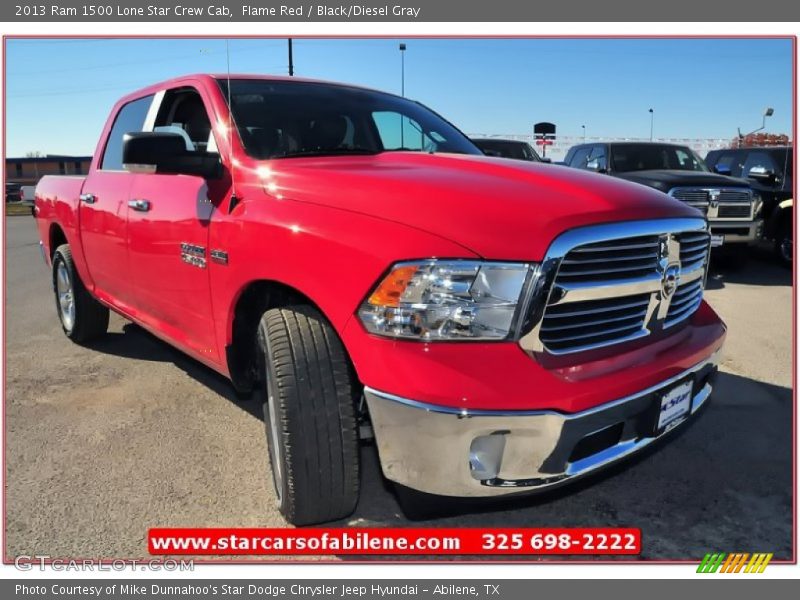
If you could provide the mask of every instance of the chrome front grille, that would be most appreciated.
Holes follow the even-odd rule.
[[[707,190],[683,189],[679,188],[670,193],[673,197],[697,209],[706,214],[709,206],[709,195]]]
[[[679,286],[674,294],[670,304],[664,326],[669,327],[678,323],[688,317],[699,307],[702,300],[703,292],[703,284],[702,280],[697,280]]]
[[[681,187],[670,190],[669,195],[699,210],[710,219],[725,218],[750,219],[752,215],[753,199],[752,193],[749,189],[735,188],[701,188]]]
[[[749,203],[751,199],[751,193],[747,190],[742,190],[724,189],[720,190],[719,201],[722,203],[726,202],[739,203]]]
[[[684,232],[677,235],[680,246],[680,261],[682,270],[691,270],[695,268],[699,265],[705,266],[707,260],[710,243],[710,233],[703,231],[699,232]]]
[[[548,307],[540,332],[540,339],[547,349],[556,353],[568,351],[577,346],[608,342],[613,343],[618,340],[635,334],[643,329],[650,299],[650,294],[641,294],[634,296],[564,304]]]
[[[739,204],[737,205],[720,205],[718,209],[718,217],[723,218],[749,218],[751,213],[751,208],[749,204]]]
[[[531,330],[523,336],[520,343],[527,350],[564,354],[604,347],[636,339],[675,325],[689,318],[701,304],[710,240],[704,219],[666,219],[589,227],[566,232],[554,242],[542,266],[546,300],[531,309]]]
[[[621,240],[615,240],[584,245],[570,251],[562,261],[558,276],[563,279],[597,280],[612,279],[620,277],[633,277],[647,274],[657,267],[658,259],[657,254],[659,239],[657,235]]]

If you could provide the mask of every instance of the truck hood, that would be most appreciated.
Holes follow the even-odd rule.
[[[390,152],[366,156],[345,156],[273,160],[260,166],[266,193],[288,200],[317,204],[368,215],[413,227],[450,240],[485,258],[509,260],[540,260],[554,237],[566,230],[599,223],[675,217],[698,217],[700,212],[657,191],[610,177],[554,165],[467,155]]]
[[[707,172],[679,170],[643,170],[639,171],[613,173],[616,177],[651,187],[666,192],[675,187],[750,187],[748,180]]]

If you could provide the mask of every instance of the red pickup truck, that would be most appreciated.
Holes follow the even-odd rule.
[[[166,81],[126,96],[111,110],[87,177],[44,177],[36,189],[35,205],[44,258],[51,268],[57,310],[66,336],[81,344],[105,333],[111,309],[228,377],[242,395],[256,391],[263,400],[267,447],[279,508],[290,523],[306,524],[346,517],[359,500],[359,438],[374,436],[385,476],[395,483],[403,510],[417,518],[446,498],[520,494],[566,483],[636,452],[692,417],[710,396],[726,327],[703,299],[709,244],[708,224],[696,210],[653,189],[574,169],[486,157],[452,124],[417,102],[369,89],[293,78],[197,75]]]

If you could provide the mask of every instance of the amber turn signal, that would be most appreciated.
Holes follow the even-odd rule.
[[[369,298],[368,302],[373,305],[389,307],[395,307],[399,306],[400,300],[406,288],[419,268],[417,265],[407,265],[396,267],[385,277]]]

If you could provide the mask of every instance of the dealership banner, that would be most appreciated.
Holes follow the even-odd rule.
[[[779,594],[776,584],[789,583],[772,580],[744,581],[740,579],[719,579],[712,583],[695,580],[536,580],[462,579],[410,579],[383,580],[375,579],[255,580],[195,579],[182,581],[154,580],[69,580],[4,580],[0,582],[0,596],[7,598],[78,600],[89,598],[112,600],[133,598],[167,600],[192,600],[199,598],[220,597],[229,600],[355,600],[379,598],[383,600],[425,600],[473,598],[477,600],[530,600],[534,598],[588,598],[597,596],[603,589],[614,590],[616,597],[646,597],[650,600],[672,600],[676,597],[690,597],[701,594],[730,595],[734,598],[752,594],[769,594],[769,588]]]
[[[488,555],[494,554],[526,556],[549,555],[638,555],[641,551],[641,531],[637,528],[382,528],[153,528],[148,533],[148,549],[151,555],[398,555]]]
[[[673,22],[685,21],[722,22],[781,22],[800,21],[800,3],[781,0],[762,0],[757,4],[735,0],[727,2],[698,2],[683,0],[656,3],[637,0],[615,0],[609,3],[578,0],[571,2],[521,2],[517,0],[495,0],[490,3],[473,0],[360,0],[356,2],[323,0],[175,0],[164,2],[149,0],[118,0],[105,3],[92,3],[85,0],[47,0],[39,1],[1,3],[0,16],[4,22],[62,22],[70,21],[93,22],[97,21],[180,22],[300,22],[318,21],[335,22],[395,21],[400,22]]]

